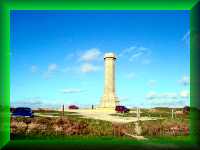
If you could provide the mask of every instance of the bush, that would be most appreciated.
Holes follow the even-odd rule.
[[[45,117],[23,118],[11,118],[11,139],[16,138],[20,136],[23,136],[31,138],[35,136],[42,137],[55,137],[62,136],[60,137],[69,136],[79,135],[86,136],[118,136],[120,137],[127,136],[123,133],[128,133],[134,135],[136,134],[135,129],[135,123],[127,123],[125,124],[113,123],[106,121],[91,119],[81,118],[77,117],[73,117],[69,117],[49,118]],[[141,135],[146,136],[163,136],[170,135],[174,136],[181,135],[189,135],[189,123],[187,119],[166,119],[164,120],[158,120],[140,121],[138,125],[142,128]]]
[[[183,120],[179,120],[165,119],[167,120],[146,121],[142,122],[141,127],[142,125],[142,135],[147,136],[167,136],[171,135],[175,136],[182,135],[188,135],[189,133],[189,123],[187,121]]]

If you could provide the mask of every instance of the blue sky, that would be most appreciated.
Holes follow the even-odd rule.
[[[113,52],[117,55],[116,66],[116,93],[120,100],[121,104],[131,107],[134,106],[151,107],[158,106],[180,106],[189,105],[189,84],[190,74],[189,25],[189,11],[11,11],[11,51],[10,55],[11,59],[11,106],[20,106],[24,105],[35,108],[40,107],[50,107],[57,108],[63,105],[76,104],[83,107],[99,104],[100,98],[103,94],[104,80],[104,68],[103,55],[107,52]]]

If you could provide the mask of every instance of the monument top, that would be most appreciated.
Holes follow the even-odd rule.
[[[107,58],[112,58],[116,59],[116,57],[114,53],[110,52],[109,53],[105,53],[104,58],[104,59]]]

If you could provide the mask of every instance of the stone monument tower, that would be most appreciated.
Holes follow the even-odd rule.
[[[119,102],[115,94],[115,65],[116,57],[114,53],[106,53],[104,56],[105,69],[104,70],[105,74],[104,83],[104,93],[102,97],[101,98],[100,108],[115,108],[116,104],[117,106]]]

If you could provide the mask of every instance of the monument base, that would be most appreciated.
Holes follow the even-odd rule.
[[[104,95],[103,97],[102,95],[100,106],[99,105],[100,108],[111,109],[115,109],[116,106],[119,105],[119,102],[117,97],[113,95]]]
[[[101,110],[115,110],[115,107],[104,107],[98,106],[100,107],[96,107],[96,109]]]
[[[96,107],[95,110],[100,112],[104,112],[115,113],[115,107],[104,107],[98,106],[100,107]]]

